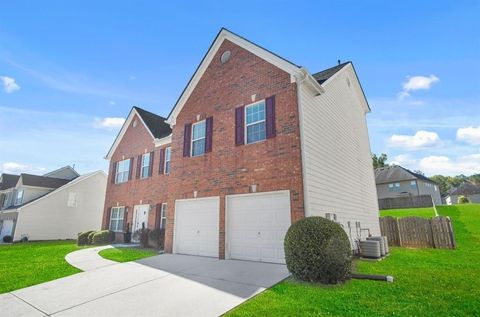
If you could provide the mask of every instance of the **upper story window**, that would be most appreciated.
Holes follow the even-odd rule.
[[[388,190],[391,191],[396,191],[400,190],[400,183],[396,182],[398,183],[392,183],[388,184]]]
[[[3,207],[5,208],[9,206],[10,206],[12,198],[13,193],[11,192],[13,191],[10,191],[6,193],[5,199],[3,203]]]
[[[111,209],[110,222],[110,227],[109,225],[110,230],[114,231],[119,232],[123,231],[124,225],[124,219],[125,207],[121,206],[123,207],[112,207]]]
[[[17,196],[15,201],[15,205],[19,205],[22,204],[23,200],[24,192],[24,190],[20,190],[17,194]]]
[[[165,150],[165,161],[164,172],[165,174],[169,174],[170,173],[170,169],[171,151],[171,147],[167,147]]]
[[[142,155],[141,160],[141,178],[146,178],[150,176],[150,164],[151,160],[150,157],[151,153],[146,153]]]
[[[414,181],[410,181],[410,186],[412,187],[416,187],[416,181],[412,180]]]
[[[261,102],[247,106],[245,108],[245,115],[246,121],[245,125],[246,141],[247,144],[253,143],[265,140],[266,136],[266,123],[265,106],[265,102],[261,100]]]
[[[205,152],[206,130],[206,122],[207,121],[203,120],[192,125],[192,130],[191,145],[192,151],[191,156],[196,156],[203,155]]]
[[[115,183],[123,183],[128,181],[131,166],[130,165],[131,159],[128,159],[117,162],[116,172]]]

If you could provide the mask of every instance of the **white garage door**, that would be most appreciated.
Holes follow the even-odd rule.
[[[3,237],[8,235],[11,236],[12,234],[13,227],[14,223],[13,220],[3,220],[3,224],[1,225],[0,238],[1,239],[3,239]]]
[[[218,196],[216,197],[203,198],[195,199],[177,200],[175,210],[174,253],[214,257],[218,257],[219,253],[219,205],[220,201]]]
[[[277,192],[272,192],[241,195],[230,195],[226,197],[227,223],[228,223],[226,233],[228,241],[227,245],[228,258],[278,263],[285,263],[284,249],[283,246],[285,235],[291,223],[290,200],[290,196],[289,191],[281,191]]]

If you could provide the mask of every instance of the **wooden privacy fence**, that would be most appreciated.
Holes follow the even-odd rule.
[[[381,234],[388,237],[389,246],[412,247],[422,247],[445,248],[454,249],[456,246],[452,224],[449,217],[438,216],[430,219],[417,217],[396,218],[388,216],[380,218],[380,222]]]
[[[406,196],[402,197],[388,198],[378,199],[379,209],[388,209],[409,208],[414,208],[429,207],[433,206],[432,199],[430,195],[421,195],[419,196]]]

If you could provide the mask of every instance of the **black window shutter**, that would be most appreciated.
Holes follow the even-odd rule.
[[[268,138],[272,138],[276,136],[276,132],[275,121],[276,121],[275,114],[275,96],[272,96],[266,99],[266,137]]]
[[[186,124],[185,123],[184,132],[184,136],[183,153],[183,157],[187,157],[190,156],[190,150],[191,134],[191,130],[192,124],[190,123]]]
[[[136,178],[138,179],[140,178],[141,168],[142,155],[138,155],[137,160],[137,165]]]
[[[159,164],[159,174],[164,174],[165,157],[165,149],[161,149],[160,151]]]
[[[212,150],[212,145],[213,127],[213,117],[208,117],[206,120],[206,135],[205,148],[205,152],[211,152]]]
[[[160,228],[161,218],[161,203],[157,203],[156,206],[155,224],[155,229],[159,229]]]
[[[123,227],[124,232],[127,232],[128,231],[128,227],[129,225],[127,221],[128,213],[128,207],[125,207],[124,212],[123,225],[124,229]]]
[[[132,179],[133,171],[134,157],[132,157],[131,159],[130,157],[129,173],[128,181],[129,180],[131,180]]]
[[[245,127],[244,122],[244,106],[242,106],[235,109],[235,145],[243,145],[244,143],[244,131]]]
[[[108,208],[107,210],[105,222],[104,228],[107,230],[111,229],[110,228],[110,218],[112,210],[112,208]]]
[[[153,171],[154,155],[154,151],[153,151],[151,152],[150,153],[149,170],[149,176],[152,176],[153,175]]]
[[[115,183],[116,173],[116,169],[117,163],[115,162],[111,162],[111,183],[113,184]]]

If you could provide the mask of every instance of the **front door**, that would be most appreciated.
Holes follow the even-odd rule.
[[[150,205],[136,205],[138,206],[134,206],[134,215],[132,229],[132,241],[137,242],[139,242],[139,233],[142,228],[147,228],[148,226],[148,218],[150,207]]]

